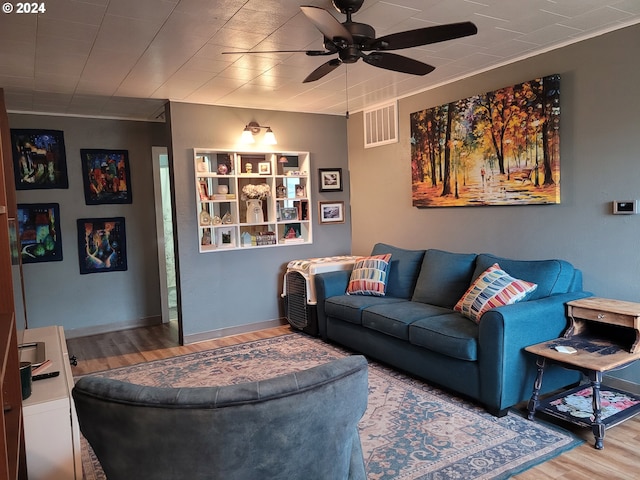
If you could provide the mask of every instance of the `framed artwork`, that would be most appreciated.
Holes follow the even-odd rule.
[[[130,171],[128,150],[82,149],[80,149],[83,177],[85,201],[87,205],[110,204],[132,204],[132,195],[130,181]]]
[[[110,218],[86,218],[77,220],[78,240],[78,250],[80,274],[88,274],[115,271],[127,271],[125,217],[112,217]]]
[[[39,203],[37,204],[17,204],[17,212],[18,228],[17,233],[19,254],[23,264],[57,261],[63,261],[59,206],[59,203]]]
[[[427,109],[410,114],[412,191],[413,206],[418,208],[505,205],[559,204],[560,197],[560,75],[550,75]]]
[[[8,221],[9,245],[10,249],[11,263],[12,266],[16,266],[19,265],[20,259],[20,251],[18,247],[18,229],[16,219],[11,219],[11,217]]]
[[[280,212],[281,214],[281,219],[282,221],[286,221],[297,220],[298,218],[298,209],[294,207],[283,207]]]
[[[207,180],[201,179],[198,183],[199,193],[199,197],[201,201],[207,201],[209,198],[209,192]]]
[[[11,129],[11,136],[15,183],[17,190],[47,189],[68,189],[68,181],[65,149],[63,132],[56,130],[26,129]]]
[[[318,169],[319,173],[319,192],[343,191],[342,180],[342,168],[321,168]]]
[[[338,202],[319,202],[319,220],[321,224],[345,223],[344,214],[344,204],[343,200]]]
[[[221,248],[235,247],[235,230],[230,227],[221,227],[216,229],[216,245]]]
[[[270,175],[271,173],[271,163],[269,162],[259,162],[258,165],[258,173],[261,175]]]

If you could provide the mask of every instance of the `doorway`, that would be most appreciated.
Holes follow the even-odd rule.
[[[169,161],[166,147],[152,147],[154,186],[154,191],[157,237],[162,322],[173,324],[171,330],[175,330],[180,344],[182,344],[182,329],[178,305],[175,258],[175,245],[173,233],[173,217],[171,197],[172,193],[171,176],[169,170]]]

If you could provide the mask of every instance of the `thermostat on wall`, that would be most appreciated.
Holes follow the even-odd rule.
[[[637,200],[630,200],[628,201],[613,201],[613,214],[637,214]]]

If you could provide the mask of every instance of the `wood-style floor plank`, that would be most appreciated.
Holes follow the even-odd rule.
[[[69,354],[77,357],[78,365],[72,368],[74,377],[100,371],[226,346],[287,334],[291,332],[290,326],[284,326],[201,342],[185,346],[178,346],[176,324],[171,323],[161,325],[77,338],[67,340]],[[593,446],[594,440],[590,430],[564,425],[585,441],[585,443],[555,458],[513,477],[514,480],[580,480],[589,479],[626,480],[640,478],[640,457],[637,453],[640,447],[640,415],[606,431],[603,450],[598,451]]]

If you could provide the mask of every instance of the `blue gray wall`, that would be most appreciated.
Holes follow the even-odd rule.
[[[346,121],[343,117],[207,106],[171,102],[167,117],[171,131],[171,146],[175,196],[175,215],[177,230],[177,261],[179,272],[183,333],[187,342],[245,331],[278,323],[283,316],[281,305],[282,279],[286,265],[292,259],[326,256],[349,253],[351,246],[350,216],[348,211],[349,185],[347,157]],[[310,151],[313,215],[313,244],[208,253],[198,253],[197,217],[195,198],[193,148],[242,149],[237,142],[244,126],[252,120],[272,128],[279,142],[273,151]],[[338,201],[343,199],[347,205],[346,224],[319,225],[317,221],[317,202],[322,200]],[[345,188],[343,192],[318,193],[317,168],[343,168]]]
[[[52,325],[63,325],[68,336],[75,336],[74,329],[85,334],[160,321],[160,305],[157,249],[154,208],[151,149],[152,145],[165,145],[165,125],[160,123],[138,122],[41,115],[9,114],[10,128],[37,128],[62,130],[64,134],[69,184],[69,189],[21,190],[17,192],[18,203],[59,203],[63,253],[63,261],[22,265],[29,328]],[[128,271],[112,272],[80,275],[79,269],[76,219],[80,218],[125,216],[128,256]],[[80,153],[81,148],[126,149],[129,154],[133,203],[125,205],[86,205],[84,197]]]
[[[611,201],[616,200],[640,199],[640,157],[638,148],[640,99],[638,88],[640,81],[640,26],[634,26],[556,50],[407,98],[399,101],[400,143],[366,150],[362,146],[362,115],[353,115],[348,124],[353,230],[353,254],[367,254],[375,242],[382,241],[410,248],[435,248],[463,252],[488,252],[509,257],[528,259],[560,258],[568,260],[584,271],[584,288],[600,296],[640,302],[640,216],[612,215]],[[409,115],[414,112],[538,77],[557,73],[561,74],[561,205],[418,209],[412,207],[411,186]],[[640,374],[637,369],[626,373],[640,384]]]

